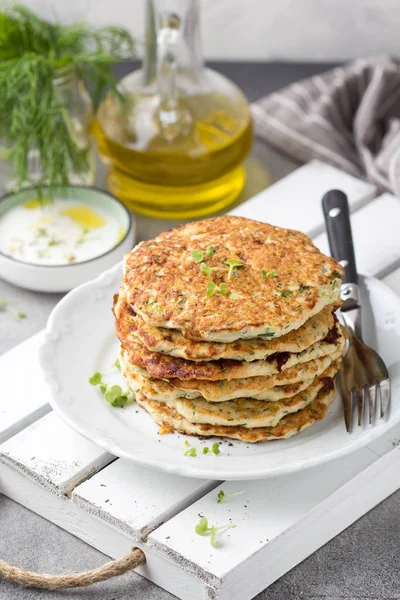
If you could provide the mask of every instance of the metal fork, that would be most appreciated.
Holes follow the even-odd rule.
[[[331,254],[344,268],[344,276],[342,282],[341,295],[343,304],[340,310],[348,335],[348,349],[339,372],[339,378],[343,402],[345,423],[348,433],[352,431],[353,416],[357,408],[357,421],[359,426],[365,421],[375,424],[377,415],[383,418],[388,414],[390,401],[390,381],[388,371],[382,359],[377,352],[368,346],[362,340],[361,321],[361,308],[360,295],[349,213],[349,208],[346,195],[341,190],[331,190],[322,198],[322,203]]]

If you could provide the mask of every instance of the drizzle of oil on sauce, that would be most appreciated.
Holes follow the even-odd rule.
[[[102,207],[93,207],[75,200],[54,198],[51,202],[46,202],[46,198],[34,198],[28,202],[10,209],[0,216],[0,252],[10,256],[21,261],[36,264],[59,265],[88,260],[106,252],[120,243],[126,234],[126,230],[115,217]]]
[[[49,198],[44,197],[42,198],[36,198],[26,202],[23,206],[27,209],[30,210],[40,208],[46,206],[51,203],[51,199]]]
[[[122,241],[126,234],[126,229],[120,225],[116,242],[116,246],[117,245]]]
[[[60,213],[63,216],[68,217],[76,224],[87,230],[92,230],[97,229],[104,226],[106,222],[104,218],[97,213],[92,207],[86,206],[81,206],[77,205],[63,209]]]

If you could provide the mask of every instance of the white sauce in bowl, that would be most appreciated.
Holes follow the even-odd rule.
[[[75,200],[54,198],[53,202],[42,205],[39,200],[32,200],[8,210],[0,217],[0,252],[22,262],[41,265],[60,265],[71,264],[88,260],[96,257],[110,250],[118,244],[126,234],[126,230],[120,225],[116,218],[101,209]]]

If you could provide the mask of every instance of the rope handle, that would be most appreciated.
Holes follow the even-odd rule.
[[[41,589],[51,590],[84,587],[122,575],[138,567],[146,562],[146,558],[144,552],[135,546],[128,554],[121,559],[109,562],[99,568],[76,574],[55,575],[41,574],[35,573],[10,565],[6,562],[0,561],[0,579],[8,580],[26,587]]]

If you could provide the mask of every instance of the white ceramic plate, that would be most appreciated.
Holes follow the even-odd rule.
[[[40,352],[40,361],[52,393],[52,406],[74,429],[114,455],[127,458],[142,465],[190,477],[239,480],[265,478],[300,470],[333,460],[366,445],[392,427],[400,418],[400,299],[382,283],[372,278],[362,278],[363,304],[363,323],[365,340],[379,351],[389,368],[392,380],[392,404],[390,418],[373,426],[366,426],[349,435],[345,430],[340,397],[335,398],[325,419],[290,439],[253,445],[222,440],[219,456],[202,454],[202,447],[211,445],[217,439],[203,440],[193,437],[174,434],[158,436],[158,428],[149,415],[135,404],[124,408],[114,408],[105,402],[97,389],[89,385],[88,379],[94,371],[108,372],[111,379],[120,377],[117,371],[109,371],[118,354],[118,345],[114,332],[111,308],[113,294],[119,289],[122,268],[118,266],[69,293],[57,306],[49,319],[45,342]],[[184,456],[186,438],[197,450],[197,457]]]

